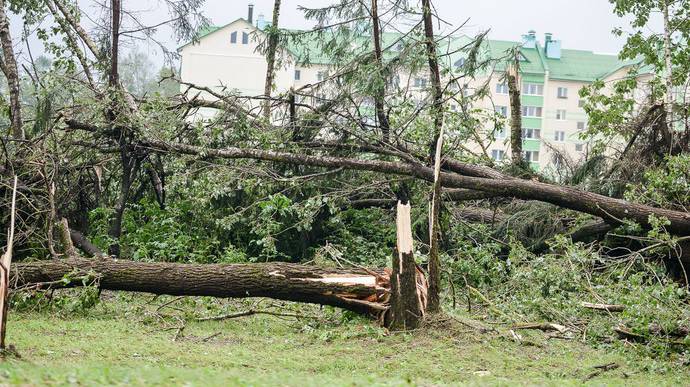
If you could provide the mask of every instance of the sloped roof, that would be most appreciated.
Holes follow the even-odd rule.
[[[560,59],[546,58],[543,48],[537,43],[536,48],[529,48],[521,47],[521,42],[486,39],[483,44],[481,55],[487,58],[499,59],[507,56],[512,49],[519,47],[524,60],[520,61],[520,69],[523,74],[545,74],[548,70],[550,78],[555,79],[591,82],[598,79],[602,79],[623,68],[640,64],[640,60],[621,61],[616,55],[595,53],[591,51],[582,50],[562,49]],[[332,59],[326,55],[323,48],[341,42],[344,36],[334,31],[322,31],[320,35],[308,30],[288,30],[298,38],[288,40],[287,50],[294,55],[297,62],[319,64],[332,64]],[[440,42],[439,52],[449,53],[450,63],[454,63],[459,59],[465,57],[466,53],[458,50],[471,42],[472,38],[463,35],[451,37]],[[384,32],[381,37],[384,48],[395,46],[395,42],[405,38],[403,34],[394,32]],[[245,20],[240,18],[222,26],[209,26],[199,30],[195,42],[240,20]],[[349,34],[348,38],[352,41],[353,47],[365,47],[371,44],[370,39],[365,36],[353,37]],[[504,69],[506,61],[497,63],[496,69],[500,71]],[[391,57],[395,55],[395,48],[384,53]],[[180,49],[192,43],[191,42],[180,47]]]

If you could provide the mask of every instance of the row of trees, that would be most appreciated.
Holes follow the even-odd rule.
[[[687,195],[661,187],[642,196],[627,188],[645,180],[638,167],[663,169],[686,159],[690,134],[685,100],[672,100],[670,91],[687,83],[684,35],[687,31],[684,2],[614,3],[619,14],[633,13],[638,17],[635,28],[643,28],[650,12],[661,3],[667,21],[664,39],[633,34],[623,54],[630,57],[642,54],[659,75],[649,101],[634,101],[631,92],[637,87],[634,75],[613,86],[613,94],[601,91],[612,86],[597,83],[583,92],[592,121],[587,135],[600,144],[597,156],[559,181],[539,175],[519,162],[504,170],[493,164],[486,153],[484,123],[499,118],[472,108],[474,102],[487,96],[486,85],[463,94],[466,85],[491,73],[497,61],[512,65],[516,54],[513,50],[500,59],[483,56],[483,33],[459,49],[466,53],[466,62],[460,69],[450,64],[432,2],[341,0],[326,8],[303,10],[319,26],[309,33],[294,33],[279,27],[280,1],[276,0],[272,26],[254,38],[267,40],[262,46],[269,64],[264,95],[251,97],[187,83],[175,94],[125,88],[121,48],[127,39],[149,39],[160,25],[145,26],[117,0],[103,6],[101,23],[88,31],[81,23],[85,15],[79,7],[65,0],[41,0],[0,5],[0,41],[3,51],[2,69],[8,81],[8,135],[3,137],[2,196],[6,202],[11,195],[11,177],[18,176],[17,233],[14,241],[16,258],[62,258],[74,254],[74,244],[87,255],[202,262],[225,260],[300,260],[312,258],[317,247],[344,234],[343,228],[363,226],[350,209],[397,205],[404,215],[407,202],[415,209],[409,222],[397,215],[409,233],[383,236],[379,244],[391,250],[397,246],[392,273],[349,271],[334,273],[341,279],[336,285],[302,286],[311,278],[328,278],[321,271],[302,269],[292,282],[263,269],[215,268],[200,269],[130,264],[138,277],[122,277],[126,261],[95,263],[81,259],[19,266],[25,281],[54,284],[75,266],[85,275],[95,269],[104,288],[151,291],[177,294],[254,295],[339,305],[366,305],[365,311],[392,309],[399,327],[413,327],[425,313],[441,310],[443,250],[451,247],[449,214],[457,210],[500,204],[505,200],[548,203],[560,209],[554,212],[562,231],[577,239],[599,237],[614,227],[636,225],[682,237],[690,233]],[[281,57],[281,46],[309,39],[317,42],[319,49],[335,63],[326,81],[281,95],[273,95],[273,71],[290,58]],[[26,28],[36,27],[47,50],[55,56],[49,71],[39,73],[35,62],[19,65],[6,11],[20,13]],[[206,21],[197,13],[202,1],[164,1],[172,16],[168,22],[181,40],[192,39]],[[425,98],[391,85],[399,71],[429,74],[431,81]],[[245,275],[246,292],[216,286],[223,275]],[[519,103],[517,67],[508,76],[514,103]],[[200,121],[193,118],[199,107],[218,111],[212,119]],[[405,24],[412,26],[392,42],[383,39],[383,31],[397,31]],[[132,233],[158,242],[128,245],[128,226]],[[179,229],[192,230],[193,239],[165,239],[166,234],[180,235]],[[612,156],[603,149],[624,139],[626,147]],[[474,153],[465,145],[472,140],[482,144],[483,153]],[[365,290],[347,278],[367,276]],[[156,227],[145,237],[139,222]],[[420,270],[412,258],[429,256]],[[176,275],[156,277],[156,271],[173,270]],[[358,286],[354,297],[337,295]],[[157,218],[165,213],[175,213],[174,221]],[[182,278],[195,272],[198,285]],[[10,211],[3,211],[2,222],[9,225]],[[280,285],[300,296],[282,295]],[[354,50],[350,43],[369,37]],[[28,77],[33,87],[20,87]],[[352,245],[370,243],[359,237]],[[419,248],[411,248],[412,234]],[[428,291],[422,269],[428,273]]]

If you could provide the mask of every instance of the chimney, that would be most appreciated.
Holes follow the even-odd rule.
[[[249,24],[253,24],[253,13],[254,5],[250,3],[248,6],[248,15],[247,20]]]
[[[263,30],[267,27],[269,23],[266,21],[265,16],[263,13],[260,13],[257,18],[257,25],[256,25],[259,30]]]
[[[522,44],[524,48],[536,48],[536,32],[537,31],[532,30],[528,31],[528,34],[522,36],[523,42],[522,40]]]
[[[545,33],[545,44],[544,48],[545,56],[550,59],[561,59],[561,40],[553,40],[553,35],[550,33]]]

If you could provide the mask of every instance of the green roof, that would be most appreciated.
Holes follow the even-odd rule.
[[[616,55],[595,53],[591,51],[581,50],[561,49],[561,59],[546,58],[544,50],[537,41],[536,48],[529,48],[521,47],[521,42],[486,39],[483,44],[480,55],[485,59],[490,58],[498,59],[506,56],[514,47],[519,47],[523,58],[520,63],[520,69],[523,74],[542,75],[549,71],[549,78],[556,79],[589,82],[603,78],[625,67],[640,64],[640,60],[621,61]],[[322,31],[320,40],[317,33],[307,30],[289,30],[289,32],[296,35],[298,39],[288,39],[288,49],[295,57],[297,62],[307,62],[317,64],[332,64],[332,59],[325,54],[322,47],[346,38],[334,31]],[[449,53],[450,64],[467,55],[467,51],[459,50],[472,42],[472,38],[463,35],[451,37],[442,41],[440,45],[440,51]],[[381,35],[384,48],[391,47],[399,40],[405,36],[400,33],[386,32]],[[236,20],[223,26],[208,26],[199,31],[195,40],[199,40],[237,21]],[[371,43],[365,35],[353,38],[350,34],[348,38],[358,47],[366,47]],[[507,62],[497,63],[496,70],[500,71],[504,69]],[[394,57],[395,49],[387,51],[386,56]]]

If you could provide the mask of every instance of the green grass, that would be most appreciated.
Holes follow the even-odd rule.
[[[441,385],[445,384],[484,385],[538,384],[543,385],[579,385],[595,366],[615,362],[621,365],[619,369],[606,372],[590,380],[592,385],[680,385],[688,383],[687,370],[659,360],[644,359],[617,347],[594,349],[578,341],[547,339],[542,332],[525,332],[522,344],[494,334],[481,333],[448,320],[416,332],[391,334],[362,319],[341,322],[341,314],[335,310],[301,306],[301,312],[321,318],[294,320],[260,315],[222,321],[196,322],[190,317],[199,313],[216,314],[229,305],[238,306],[238,301],[211,301],[203,299],[185,299],[176,301],[157,312],[158,307],[173,298],[159,298],[152,302],[151,297],[108,294],[98,306],[82,314],[56,311],[12,312],[8,327],[8,342],[15,345],[22,359],[8,358],[0,364],[0,383],[28,385],[211,385]],[[184,326],[179,336],[177,327]]]

